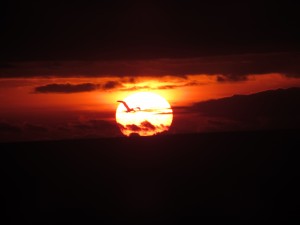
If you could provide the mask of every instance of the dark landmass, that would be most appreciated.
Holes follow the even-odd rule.
[[[213,116],[221,116],[229,118],[242,119],[251,119],[259,117],[272,117],[288,119],[287,117],[298,119],[298,115],[300,114],[300,87],[294,87],[290,88],[284,89],[269,90],[247,95],[236,95],[229,97],[206,101],[197,103],[192,106],[192,109],[206,115]]]
[[[223,223],[229,219],[258,224],[281,215],[287,221],[289,216],[299,216],[300,204],[299,183],[299,130],[283,130],[279,131],[269,131],[193,134],[156,136],[144,138],[140,137],[124,138],[34,142],[20,143],[1,143],[1,187],[2,203],[6,220],[16,224],[47,224],[68,223],[89,224],[93,221],[109,224],[186,224],[188,216],[222,216]],[[198,223],[203,219],[195,219]],[[263,216],[259,219],[254,217]]]
[[[270,90],[260,92],[248,95],[236,95],[229,97],[201,102],[195,104],[189,109],[201,115],[212,118],[212,121],[219,123],[218,129],[235,130],[235,129],[246,130],[253,130],[266,129],[270,130],[277,129],[300,129],[300,87],[294,87],[293,88]]]

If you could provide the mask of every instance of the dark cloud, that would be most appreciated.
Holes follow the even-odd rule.
[[[110,81],[106,82],[105,84],[103,84],[101,88],[104,90],[109,90],[114,89],[119,87],[123,87],[123,86],[120,82],[116,81]]]
[[[0,122],[0,132],[17,133],[24,133],[37,132],[35,133],[43,132],[47,132],[48,130],[47,128],[41,125],[39,125],[31,123],[16,124],[7,122]]]
[[[16,121],[15,116],[11,117],[4,115],[4,120],[0,120],[0,142],[7,141],[21,141],[44,140],[49,140],[77,138],[91,137],[95,138],[99,137],[112,137],[121,136],[122,134],[115,121],[114,116],[115,111],[112,111],[104,113],[98,110],[94,111],[76,110],[56,111],[57,110],[51,111],[47,113],[41,111],[35,112],[30,112],[31,116],[29,117],[19,117]]]
[[[131,76],[132,77],[124,77],[122,78],[122,82],[127,83],[132,83],[132,84],[136,83],[136,78]]]
[[[128,130],[132,131],[133,132],[137,132],[142,130],[142,128],[141,127],[134,124],[128,124],[130,125],[126,125],[125,129]]]
[[[234,75],[218,75],[217,77],[217,81],[220,82],[229,82],[236,81],[234,82],[239,81],[244,81],[248,80],[248,79],[247,75],[242,75],[238,76]]]
[[[0,120],[0,142],[7,141],[24,141],[58,139],[82,138],[87,137],[112,137],[121,136],[122,134],[115,121],[114,116],[114,111],[103,113],[100,111],[70,110],[65,111],[58,110],[60,111],[51,111],[47,114],[36,112],[31,113],[32,116],[24,118],[18,118],[18,121],[13,117],[4,116],[4,120]],[[105,119],[98,119],[100,118],[107,118]]]
[[[112,121],[97,119],[82,119],[78,121],[73,121],[66,124],[63,124],[57,127],[56,132],[56,136],[60,138],[93,138],[110,137],[114,137],[121,136],[121,134],[120,130],[115,122],[116,121]]]
[[[165,131],[169,129],[169,127],[162,124],[157,126],[153,125],[153,124],[146,120],[142,122],[139,125],[135,124],[126,124],[124,127],[122,124],[118,124],[120,130],[125,131],[130,131],[131,133],[148,132],[152,132],[159,133],[163,131]]]
[[[145,90],[149,90],[152,88],[150,86],[146,85],[144,86],[135,86],[127,88],[122,88],[121,91],[132,91]]]
[[[84,76],[88,77],[109,76],[117,76],[126,79],[131,83],[135,83],[134,76],[179,76],[184,78],[188,75],[204,74],[211,75],[219,75],[219,81],[236,81],[245,80],[247,75],[273,73],[280,73],[287,76],[300,77],[300,53],[262,53],[260,54],[253,54],[231,55],[205,57],[172,59],[134,60],[121,61],[116,60],[108,61],[62,61],[58,63],[50,62],[21,62],[10,63],[11,67],[1,69],[0,73],[0,77],[22,77],[45,76],[68,77]],[[116,82],[112,81],[106,84],[108,88],[120,85]]]
[[[152,131],[156,129],[156,127],[148,121],[144,121],[140,124],[142,125],[140,125],[143,130],[152,130]]]
[[[130,133],[129,137],[133,138],[137,138],[140,137],[139,133],[131,132],[133,133]]]
[[[11,124],[7,122],[0,122],[0,133],[21,133],[22,131],[21,127],[13,124]]]
[[[46,126],[39,125],[32,123],[26,123],[28,122],[22,123],[4,122],[0,122],[0,142],[7,141],[20,141],[39,140],[43,140],[47,139],[51,136]]]
[[[35,93],[73,93],[86,92],[93,91],[99,88],[97,84],[88,83],[78,84],[72,84],[68,83],[64,84],[58,84],[52,83],[54,84],[49,84],[42,86],[36,87],[35,89]]]
[[[184,87],[191,86],[201,85],[200,83],[195,81],[190,81],[192,82],[188,82],[183,84],[167,85],[162,85],[156,88],[153,89],[156,89],[162,90],[167,89],[172,89]]]
[[[135,85],[135,86],[127,88],[122,88],[119,90],[124,91],[130,91],[147,90],[163,90],[174,89],[188,86],[192,86],[201,85],[201,83],[194,81],[190,81],[192,82],[188,82],[181,84],[165,85],[161,85],[157,87],[153,87],[148,85],[140,86]]]
[[[23,134],[23,131],[21,126],[14,124],[16,123],[5,122],[7,121],[3,121],[1,122],[0,123],[0,142],[12,142],[17,141],[21,139]]]
[[[109,91],[109,90],[121,87],[123,87],[122,83],[118,81],[107,81],[106,83],[102,84],[89,83],[75,84],[68,83],[64,84],[54,83],[36,87],[35,86],[34,93],[72,93],[87,92],[99,90]]]
[[[169,89],[173,89],[178,88],[183,86],[185,85],[162,85],[156,88],[157,89],[162,90]]]
[[[23,126],[26,132],[36,132],[38,133],[43,132],[47,132],[48,130],[47,128],[41,125],[32,124],[28,123],[25,123],[24,126]]]
[[[63,126],[61,125],[56,128],[58,131],[65,132],[69,132],[70,131],[69,127]]]
[[[69,132],[80,136],[81,135],[97,137],[113,137],[118,136],[120,135],[120,131],[114,121],[100,120],[96,119],[92,119],[90,120],[80,121],[69,124],[70,125],[66,128],[70,131]]]
[[[80,123],[74,123],[76,124],[72,124],[72,127],[76,129],[82,130],[86,130],[93,129],[93,127],[88,124]]]

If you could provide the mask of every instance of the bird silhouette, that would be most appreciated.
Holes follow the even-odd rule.
[[[141,110],[140,107],[132,108],[129,107],[125,101],[121,101],[119,100],[116,102],[118,102],[122,103],[125,107],[127,111],[125,112],[136,112],[135,108],[136,109],[138,109],[140,111]]]

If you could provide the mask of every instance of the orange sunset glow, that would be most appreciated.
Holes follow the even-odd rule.
[[[39,1],[0,1],[0,162],[2,224],[87,224],[146,225],[201,224],[204,218],[224,221],[234,218],[240,224],[263,224],[284,218],[283,224],[295,223],[300,214],[299,176],[300,172],[300,60],[299,3],[295,1],[184,1],[123,1],[116,0],[86,1]]]
[[[173,105],[189,105],[197,101],[219,98],[229,96],[236,94],[248,94],[271,89],[286,88],[295,86],[299,86],[300,82],[298,78],[291,78],[278,74],[264,74],[260,75],[249,75],[246,80],[233,82],[234,81],[220,82],[217,81],[217,75],[192,75],[184,78],[168,76],[160,78],[154,77],[141,77],[136,79],[135,83],[131,83],[127,81],[116,77],[104,78],[55,78],[49,79],[30,78],[4,79],[0,80],[0,87],[1,85],[0,95],[6,97],[1,99],[0,109],[4,110],[9,110],[10,108],[21,107],[26,111],[32,109],[41,108],[45,107],[54,109],[55,107],[59,107],[69,109],[113,110],[116,99],[122,99],[132,93],[139,91],[150,91],[161,95],[165,98]],[[72,86],[83,84],[88,84],[87,90],[74,91],[72,90],[68,91],[52,90],[35,90],[36,87],[42,86],[46,86],[54,83],[62,85],[68,84]],[[116,86],[106,88],[101,86],[111,82]]]
[[[195,119],[192,112],[182,114],[179,107],[189,107],[196,103],[213,99],[218,99],[235,95],[245,95],[270,90],[300,86],[300,79],[283,75],[278,73],[248,75],[244,80],[220,80],[220,75],[188,75],[184,77],[178,76],[142,76],[121,78],[117,77],[102,77],[96,78],[92,77],[56,78],[8,78],[0,80],[0,96],[2,96],[0,105],[2,121],[6,124],[12,121],[16,129],[26,129],[23,124],[33,124],[33,126],[45,131],[35,134],[34,130],[26,134],[4,132],[2,137],[6,138],[14,136],[19,139],[36,138],[48,138],[51,131],[51,137],[56,138],[81,135],[86,131],[78,128],[86,127],[88,135],[93,137],[104,136],[118,136],[122,134],[129,135],[124,129],[121,133],[114,123],[115,111],[118,107],[117,100],[122,100],[133,94],[145,91],[160,95],[174,107],[174,118],[175,122],[170,131],[172,133],[177,132],[208,131],[212,129],[211,125],[207,124],[207,116]],[[102,121],[109,127],[99,131],[99,121]],[[140,97],[139,101],[147,104],[147,101]],[[171,118],[166,123],[167,128],[171,123]],[[140,112],[134,116],[142,115],[144,113]],[[66,132],[62,133],[60,129],[66,129]],[[179,125],[181,120],[186,122]],[[160,125],[155,122],[154,126]],[[144,122],[139,119],[139,123]]]

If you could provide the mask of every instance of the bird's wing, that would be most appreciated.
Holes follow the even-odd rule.
[[[122,101],[116,101],[122,103],[124,103],[122,104],[126,107],[127,111],[131,111],[131,110],[128,106],[126,102]]]

